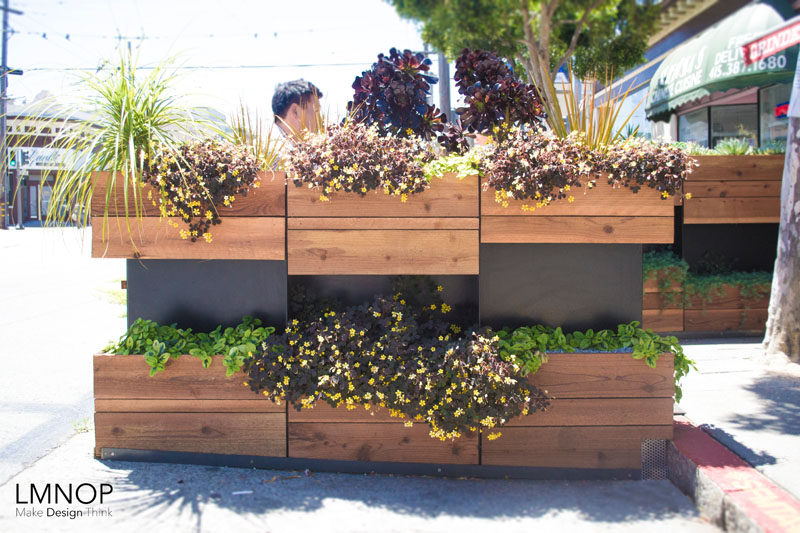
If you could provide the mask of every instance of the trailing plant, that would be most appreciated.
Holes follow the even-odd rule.
[[[179,217],[189,228],[180,231],[181,238],[194,242],[199,238],[212,242],[211,226],[222,223],[219,213],[219,208],[232,207],[238,195],[247,196],[249,190],[261,186],[258,174],[260,163],[247,146],[231,144],[209,139],[202,141],[185,143],[179,148],[177,156],[168,148],[156,146],[152,156],[146,159],[143,175],[145,181],[158,190],[158,198],[153,198],[151,192],[148,199],[159,208],[162,217]],[[176,229],[179,223],[170,221]]]
[[[656,367],[659,356],[664,353],[672,353],[674,357],[675,400],[679,402],[683,394],[679,383],[695,363],[686,357],[676,337],[670,336],[661,337],[648,329],[642,329],[639,322],[634,322],[619,325],[616,331],[608,329],[596,331],[592,330],[564,333],[560,327],[554,329],[546,326],[538,325],[513,329],[505,328],[496,333],[500,358],[521,363],[525,372],[535,372],[550,357],[557,357],[554,352],[572,353],[582,351],[594,351],[605,352],[631,349],[633,359],[642,359],[652,368]]]
[[[388,195],[399,196],[402,202],[407,201],[408,195],[425,191],[430,185],[424,173],[424,166],[434,158],[433,150],[417,137],[382,137],[377,125],[368,126],[357,123],[346,123],[341,125],[330,125],[323,134],[307,135],[289,147],[287,155],[287,168],[295,185],[320,189],[322,201],[328,201],[335,192],[354,192],[363,196],[369,191],[378,190]]]
[[[311,407],[320,399],[333,406],[387,408],[393,416],[407,419],[406,425],[425,421],[430,427],[431,438],[454,439],[466,432],[503,425],[510,418],[545,408],[548,401],[543,393],[525,382],[523,369],[516,363],[498,357],[498,338],[479,331],[462,332],[461,328],[447,319],[452,310],[441,298],[441,286],[431,293],[421,290],[397,292],[391,297],[378,296],[372,302],[340,309],[319,309],[317,315],[308,321],[291,320],[286,337],[269,339],[255,358],[246,363],[247,386],[275,401],[287,401],[298,409]],[[491,433],[488,438],[495,439],[500,433]]]
[[[465,106],[458,109],[461,125],[470,132],[492,135],[499,140],[503,140],[515,126],[528,126],[534,129],[539,129],[544,118],[544,111],[535,87],[522,81],[517,77],[509,64],[492,52],[465,48],[456,60],[454,79],[459,92],[464,98]]]
[[[480,172],[488,180],[483,184],[484,190],[491,186],[495,191],[495,201],[506,207],[510,200],[530,200],[531,204],[523,204],[522,211],[530,211],[547,206],[553,201],[565,198],[572,203],[576,189],[586,184],[588,189],[594,186],[595,180],[591,176],[594,166],[594,154],[572,136],[561,139],[548,132],[540,133],[521,128],[514,128],[506,138],[484,150],[480,162]]]
[[[427,140],[435,137],[437,132],[441,131],[446,118],[442,112],[434,106],[428,104],[426,99],[431,91],[431,85],[437,83],[438,79],[429,73],[431,62],[423,53],[414,53],[407,49],[401,52],[393,47],[387,56],[381,53],[371,68],[355,78],[352,86],[355,92],[352,101],[348,103],[348,109],[353,121],[375,126],[380,135],[392,135],[402,137],[417,136]]]
[[[730,272],[726,273],[704,274],[689,273],[686,279],[684,296],[686,307],[692,307],[692,299],[700,299],[704,308],[716,298],[720,298],[726,296],[726,286],[732,287],[739,290],[746,309],[749,302],[769,295],[771,290],[772,274],[768,272]]]
[[[688,263],[670,250],[661,251],[653,250],[644,253],[642,257],[643,277],[644,282],[650,279],[656,280],[660,296],[661,305],[668,304],[681,303],[682,291],[688,272]],[[681,288],[680,293],[667,290],[678,284]]]
[[[150,377],[163,370],[167,362],[186,354],[199,358],[204,368],[208,368],[214,355],[224,355],[223,362],[228,377],[241,370],[246,361],[251,358],[258,346],[274,333],[275,328],[262,326],[261,320],[246,315],[237,326],[224,328],[220,326],[208,333],[196,333],[189,329],[180,329],[175,325],[160,325],[152,321],[139,318],[134,322],[118,342],[107,347],[103,352],[122,355],[142,354],[150,367]]]
[[[599,159],[599,169],[608,173],[608,183],[616,187],[625,186],[635,193],[645,186],[659,191],[663,199],[682,193],[682,185],[692,171],[698,164],[682,150],[673,145],[653,143],[644,139],[632,138],[623,143],[607,146],[605,153]],[[692,198],[687,193],[686,198]]]
[[[557,200],[566,198],[568,202],[574,201],[574,189],[585,184],[589,190],[596,185],[596,176],[607,172],[608,183],[615,187],[627,187],[636,194],[644,185],[660,191],[663,200],[681,192],[683,182],[697,163],[679,149],[671,146],[655,144],[635,138],[618,145],[610,146],[604,151],[589,150],[578,133],[560,138],[549,132],[535,132],[515,127],[505,140],[492,144],[480,154],[480,171],[487,179],[483,186],[495,188],[495,200],[506,208],[510,200],[532,200],[533,204],[523,204],[522,209],[527,212],[544,207]]]
[[[109,171],[104,201],[102,227],[95,228],[105,243],[109,210],[123,204],[126,224],[130,231],[129,212],[138,218],[142,215],[142,175],[144,160],[151,155],[156,143],[165,151],[176,151],[180,136],[201,130],[214,131],[213,121],[208,115],[183,105],[172,89],[176,76],[169,60],[160,63],[145,73],[138,68],[136,58],[122,51],[117,62],[100,69],[97,73],[82,75],[77,86],[81,89],[74,101],[66,101],[63,95],[60,99],[37,104],[32,111],[33,117],[52,132],[57,132],[47,147],[62,155],[53,182],[46,220],[47,225],[70,223],[74,213],[80,225],[87,225],[91,212],[91,200],[94,187],[93,172]],[[29,140],[22,136],[19,142],[25,145]],[[122,191],[121,198],[116,197],[118,188]]]
[[[786,139],[774,139],[769,141],[762,146],[754,149],[753,152],[756,155],[772,155],[785,154],[786,150]]]

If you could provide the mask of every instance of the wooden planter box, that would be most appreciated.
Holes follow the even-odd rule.
[[[241,373],[226,379],[221,356],[215,356],[210,368],[203,368],[198,358],[186,355],[167,363],[166,370],[153,377],[149,377],[149,367],[140,355],[95,355],[94,360],[94,379],[96,455],[104,448],[111,448],[286,457],[286,406],[275,404],[244,386]]]
[[[530,379],[531,383],[545,390],[554,398],[548,411],[534,413],[528,416],[511,420],[507,426],[500,429],[502,436],[495,440],[481,439],[481,464],[544,467],[621,469],[640,469],[642,443],[644,439],[672,440],[673,399],[673,360],[671,355],[661,355],[654,370],[640,360],[634,360],[631,353],[578,353],[574,354],[551,354],[548,361]]]
[[[571,204],[564,198],[545,207],[536,209],[532,212],[522,211],[523,204],[535,204],[534,201],[509,201],[508,207],[504,207],[494,200],[495,189],[489,188],[481,193],[481,243],[672,243],[674,236],[674,201],[662,199],[656,190],[644,187],[635,195],[627,188],[612,188],[605,178],[599,177],[594,188],[590,189],[585,186],[570,191],[576,199]]]
[[[770,288],[767,284],[763,288],[763,296],[747,299],[743,297],[740,290],[734,286],[724,285],[724,295],[720,296],[713,294],[711,302],[704,302],[702,298],[696,296],[688,299],[684,312],[685,322],[684,326],[686,331],[764,331],[768,315],[769,294]]]
[[[784,164],[784,155],[770,155],[768,156],[695,156],[699,164],[684,185],[684,193],[691,193],[691,199],[684,199],[684,224],[754,223],[778,223],[780,214],[780,199],[781,183]]]
[[[649,279],[644,282],[642,321],[642,327],[651,329],[656,332],[679,332],[684,330],[683,286],[679,284],[674,284],[662,291],[659,287],[656,279]]]
[[[454,175],[447,175],[440,179],[434,178],[430,188],[422,193],[410,195],[404,204],[399,197],[372,192],[363,197],[355,193],[331,194],[327,202],[320,201],[320,190],[289,184],[287,202],[288,219],[287,236],[288,271],[291,275],[331,274],[478,274],[479,229],[478,178],[474,176],[459,179]]]
[[[92,257],[156,259],[238,259],[285,260],[285,174],[278,172],[260,172],[261,186],[250,191],[246,197],[237,197],[232,208],[219,207],[222,223],[211,228],[213,242],[207,243],[201,239],[194,243],[180,237],[179,230],[187,227],[179,218],[172,219],[180,225],[177,229],[169,225],[147,198],[148,186],[143,187],[143,215],[140,219],[136,218],[132,200],[129,200],[128,222],[125,218],[123,188],[120,176],[115,184],[116,207],[109,206],[105,238],[103,240],[103,224],[108,176],[107,171],[94,174],[95,181],[92,199]],[[140,255],[135,255],[134,244]]]
[[[98,355],[94,358],[96,456],[105,448],[170,451],[353,461],[578,468],[640,469],[643,439],[672,439],[672,358],[664,355],[653,370],[627,353],[596,353],[588,354],[554,354],[530,380],[554,397],[549,410],[511,421],[499,439],[491,441],[480,435],[463,436],[453,442],[431,439],[426,423],[415,423],[412,428],[381,410],[372,414],[361,408],[350,411],[319,403],[312,409],[299,411],[275,404],[245,387],[241,373],[226,379],[220,357],[215,357],[211,367],[205,370],[197,359],[186,355],[169,362],[165,371],[150,379],[143,356]]]

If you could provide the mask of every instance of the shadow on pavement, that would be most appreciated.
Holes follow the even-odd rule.
[[[770,431],[783,434],[794,435],[800,435],[800,377],[774,373],[769,373],[755,379],[753,383],[744,387],[749,391],[757,395],[762,401],[762,412],[758,415],[741,416],[731,420],[736,427],[751,431]]]
[[[115,504],[122,504],[126,514],[145,516],[165,511],[199,517],[206,506],[223,508],[244,516],[256,516],[275,511],[294,512],[312,512],[325,506],[325,500],[345,500],[348,505],[425,518],[445,516],[490,518],[535,518],[558,512],[573,512],[590,521],[620,523],[629,520],[655,520],[670,515],[690,516],[696,509],[667,481],[633,481],[607,482],[449,479],[401,476],[312,473],[161,464],[100,461],[114,473]]]
[[[777,463],[777,458],[763,451],[757,452],[739,442],[736,437],[723,429],[711,424],[704,424],[700,426],[718,441],[752,466],[772,465]],[[718,465],[722,467],[727,465]]]

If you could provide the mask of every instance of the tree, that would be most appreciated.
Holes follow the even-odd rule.
[[[529,79],[542,93],[546,104],[555,99],[550,81],[567,62],[578,77],[584,79],[590,76],[611,76],[641,63],[660,10],[652,0],[388,0],[403,17],[422,22],[422,38],[452,59],[465,47],[491,50],[525,69]]]
[[[798,63],[791,99],[786,155],[781,192],[781,209],[777,255],[774,271],[764,345],[767,353],[783,353],[795,362],[800,362],[800,180],[798,176],[800,172],[800,61]]]

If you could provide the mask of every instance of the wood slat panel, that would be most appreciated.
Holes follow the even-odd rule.
[[[218,206],[219,213],[223,218],[227,217],[274,216],[285,216],[285,207],[286,187],[285,172],[259,172],[261,186],[248,192],[247,196],[237,196],[232,207]],[[107,185],[110,178],[108,172],[93,173],[94,183],[91,211],[92,217],[103,217],[105,209]],[[124,186],[121,175],[116,177],[112,197],[116,199],[109,207],[109,216],[125,217],[124,200]],[[153,190],[153,197],[157,198],[157,191],[148,185],[142,185],[142,202],[143,216],[159,216],[159,211],[147,198],[147,192]],[[134,216],[133,200],[129,198],[128,216]],[[133,191],[129,189],[128,194],[132,195]]]
[[[684,314],[684,331],[764,331],[769,313],[767,309],[750,309],[746,310],[728,309],[713,309],[701,310],[685,309]]]
[[[507,427],[585,426],[626,426],[649,425],[668,425],[672,423],[673,415],[673,400],[669,398],[595,398],[591,399],[554,399],[546,411],[533,413],[527,416],[511,419],[500,431]]]
[[[96,448],[124,448],[150,450],[286,457],[286,427],[285,414],[271,413],[147,413],[95,413]]]
[[[769,303],[769,297],[770,286],[763,287],[764,291],[763,296],[757,296],[753,298],[745,298],[738,287],[727,285],[723,285],[724,295],[718,296],[714,290],[709,295],[711,301],[705,302],[701,296],[693,296],[689,298],[686,308],[701,309],[722,309],[767,308]]]
[[[379,424],[373,423],[289,423],[289,457],[337,460],[464,464],[478,464],[478,440],[476,435],[462,437],[452,442],[447,441],[443,442],[429,436],[429,425],[417,423],[412,427],[406,427],[400,422]]]
[[[247,400],[193,399],[189,400],[183,399],[95,399],[95,412],[138,412],[161,413],[177,412],[182,413],[207,412],[248,413],[282,412],[286,410],[285,405],[277,406],[271,402],[260,399],[253,393],[255,399]]]
[[[510,200],[507,208],[495,201],[495,189],[490,187],[481,192],[481,215],[514,216],[663,216],[673,216],[675,201],[662,199],[659,192],[653,189],[645,188],[634,194],[629,188],[614,188],[608,184],[606,179],[598,178],[596,187],[590,189],[585,186],[568,191],[576,198],[571,203],[564,199],[554,201],[548,206],[536,209],[531,212],[522,210],[522,205],[535,205],[535,201]]]
[[[661,290],[658,286],[658,280],[654,278],[650,278],[643,282],[643,288],[645,293],[656,292],[661,292]],[[677,283],[673,283],[673,284],[666,288],[664,292],[682,292],[683,288],[681,284]]]
[[[323,274],[339,275],[354,274],[477,274],[479,270],[478,256],[479,252],[478,230],[338,230],[334,231],[316,230],[288,230],[288,271],[290,275]]]
[[[165,371],[149,377],[149,368],[141,355],[97,355],[93,357],[94,373],[94,399],[118,399],[122,400],[137,399],[153,400],[157,399],[214,400],[218,399],[231,400],[259,400],[273,412],[285,412],[285,406],[278,406],[243,385],[244,376],[240,373],[226,379],[222,356],[214,356],[210,368],[203,368],[199,359],[186,355],[168,362]]]
[[[674,236],[673,217],[625,217],[551,216],[525,217],[521,216],[483,216],[481,220],[481,243],[672,243]]]
[[[385,217],[357,218],[328,217],[324,218],[305,218],[296,217],[287,219],[288,230],[299,230],[303,229],[314,230],[353,230],[357,229],[384,230],[401,229],[405,230],[444,229],[479,229],[479,218],[400,218],[396,217],[392,218]]]
[[[440,179],[434,178],[429,189],[422,193],[408,195],[407,201],[402,203],[398,196],[390,196],[380,192],[370,192],[364,197],[354,193],[340,193],[332,194],[327,202],[320,201],[320,189],[310,189],[306,186],[297,187],[290,180],[287,193],[288,217],[351,217],[355,215],[366,217],[473,217],[479,216],[478,203],[478,176],[471,176],[460,179],[455,175],[449,174]]]
[[[699,165],[689,177],[689,181],[718,180],[780,180],[782,176],[784,163],[784,155],[770,155],[768,156],[692,156],[698,161]]]
[[[679,292],[646,292],[643,296],[643,309],[648,310],[676,309],[683,308],[683,295]]]
[[[624,468],[637,469],[641,468],[641,444],[644,439],[672,439],[672,423],[671,425],[608,427],[510,427],[501,429],[502,436],[496,440],[482,439],[482,464],[516,466],[578,468]]]
[[[105,243],[102,234],[102,217],[92,217],[92,257],[121,258],[135,258],[131,235],[142,259],[235,259],[258,260],[283,260],[285,256],[285,217],[237,217],[224,219],[222,224],[211,227],[212,243],[206,243],[203,239],[193,242],[181,238],[178,231],[186,226],[178,219],[169,219],[178,222],[179,228],[171,227],[163,218],[147,217],[139,220],[131,219],[131,233],[129,233],[124,218],[109,218]]]
[[[356,409],[349,410],[344,407],[334,408],[322,401],[318,401],[312,409],[303,409],[300,411],[290,407],[288,410],[288,419],[289,423],[315,422],[326,423],[398,423],[402,424],[405,420],[391,417],[388,410],[375,406],[368,410],[359,405]]]
[[[684,210],[684,224],[745,223],[778,223],[780,215],[780,200],[777,196],[773,198],[694,198],[685,201]]]
[[[548,361],[528,380],[533,384],[547,391],[549,395],[558,399],[567,398],[651,398],[656,397],[671,398],[674,392],[673,379],[673,359],[671,354],[662,354],[655,369],[648,367],[644,361],[632,359],[632,353],[557,353],[550,355]]]
[[[649,310],[647,309],[643,310],[642,323],[642,328],[651,329],[656,332],[679,332],[684,330],[684,309],[679,309]]]
[[[684,182],[684,193],[691,193],[693,198],[770,197],[779,197],[781,190],[781,181],[724,181],[720,180],[714,181],[692,181]]]

